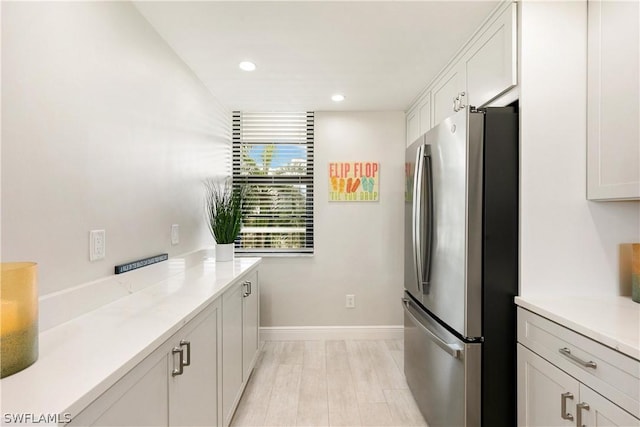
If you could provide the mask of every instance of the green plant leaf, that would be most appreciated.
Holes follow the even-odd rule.
[[[246,190],[245,186],[236,186],[235,189],[232,182],[229,178],[221,182],[210,179],[204,182],[205,188],[205,203],[207,214],[209,221],[209,228],[215,240],[219,244],[225,244],[234,243],[240,232],[243,219],[243,211],[242,207],[244,203]]]

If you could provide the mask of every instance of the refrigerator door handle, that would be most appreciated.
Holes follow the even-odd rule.
[[[422,259],[421,222],[422,190],[424,159],[425,161],[424,151],[425,145],[421,145],[417,150],[416,161],[416,166],[414,174],[413,196],[412,237],[414,264],[416,269],[415,273],[417,281],[418,290],[424,292],[422,285],[423,270]]]
[[[406,313],[413,323],[425,333],[426,337],[437,345],[443,350],[456,359],[460,359],[462,353],[461,349],[457,346],[452,344],[448,344],[426,327],[413,315],[409,309],[411,302],[408,298],[402,298],[403,306]]]
[[[423,145],[418,148],[416,163],[416,168],[414,177],[413,220],[413,233],[414,257],[419,291],[420,289],[423,294],[429,294],[430,290],[430,279],[433,231],[433,181],[431,159],[431,145]],[[426,233],[426,242],[423,242],[423,237]]]
[[[424,155],[425,160],[426,178],[427,178],[426,187],[427,192],[426,197],[426,211],[427,217],[426,231],[427,235],[425,264],[422,279],[423,277],[423,283],[426,287],[426,294],[429,294],[430,285],[432,250],[434,219],[433,200],[434,196],[433,191],[433,181],[431,157],[431,146],[426,144]]]

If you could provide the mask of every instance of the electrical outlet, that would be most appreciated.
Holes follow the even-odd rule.
[[[179,244],[179,225],[177,224],[173,224],[171,227],[171,243],[172,245],[176,245]]]
[[[345,307],[348,308],[355,308],[355,295],[349,294],[347,294],[346,297]]]
[[[90,230],[90,250],[89,255],[90,261],[94,261],[104,259],[106,254],[106,234],[105,230]]]

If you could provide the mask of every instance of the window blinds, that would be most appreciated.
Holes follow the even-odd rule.
[[[274,113],[253,113],[234,111],[233,116],[233,181],[236,186],[243,185],[247,186],[247,197],[243,208],[245,217],[239,238],[236,242],[236,252],[253,253],[313,253],[313,224],[314,112]]]

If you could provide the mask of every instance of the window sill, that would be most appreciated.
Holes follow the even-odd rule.
[[[240,258],[245,257],[253,257],[272,258],[270,257],[277,258],[310,258],[314,257],[314,253],[282,253],[266,252],[262,252],[240,253],[236,252],[235,256]]]

